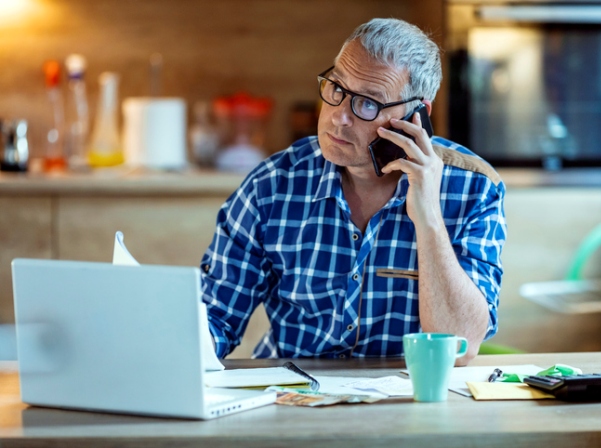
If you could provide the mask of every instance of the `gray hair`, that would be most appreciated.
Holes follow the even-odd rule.
[[[377,18],[357,27],[344,43],[336,61],[342,52],[349,43],[358,39],[369,55],[381,63],[402,70],[406,70],[409,77],[409,81],[400,93],[402,98],[417,96],[433,101],[440,86],[442,78],[442,72],[439,47],[426,34],[417,27],[402,20],[391,18],[387,19]]]

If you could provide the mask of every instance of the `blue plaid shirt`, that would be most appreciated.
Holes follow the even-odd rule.
[[[253,170],[219,211],[214,239],[201,262],[201,287],[218,356],[224,357],[239,344],[252,312],[262,302],[272,326],[255,350],[253,357],[381,357],[403,355],[402,335],[421,331],[418,310],[418,265],[415,228],[406,211],[407,175],[402,175],[394,195],[382,209],[372,217],[364,233],[354,225],[341,186],[341,169],[323,158],[316,137],[309,137],[270,157]],[[488,164],[465,148],[435,136],[431,142],[444,163],[441,191],[441,207],[450,240],[461,266],[481,291],[488,303],[489,319],[486,339],[497,332],[497,310],[502,271],[500,256],[506,234],[503,206],[505,188],[497,174]]]

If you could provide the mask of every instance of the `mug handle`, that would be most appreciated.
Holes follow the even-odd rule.
[[[463,337],[457,337],[457,341],[461,343],[459,349],[459,351],[457,352],[455,357],[458,358],[463,356],[467,353],[468,343],[467,339]]]

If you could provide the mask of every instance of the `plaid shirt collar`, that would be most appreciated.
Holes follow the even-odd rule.
[[[329,161],[324,159],[324,164],[318,187],[313,200],[315,202],[324,199],[331,198],[335,198],[339,204],[343,209],[348,209],[348,205],[343,198],[341,180],[342,172],[342,168]],[[395,192],[390,200],[383,208],[384,209],[399,205],[403,203],[409,186],[408,178],[407,174],[403,173],[396,187]]]

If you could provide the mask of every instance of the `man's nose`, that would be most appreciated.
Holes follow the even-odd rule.
[[[347,96],[343,100],[340,105],[336,106],[333,112],[332,117],[333,124],[340,126],[349,126],[352,122],[353,115],[351,104],[351,97]]]

